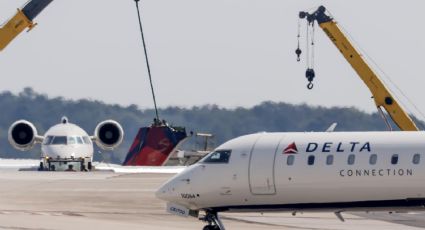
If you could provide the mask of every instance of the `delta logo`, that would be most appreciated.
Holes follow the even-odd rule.
[[[296,146],[295,142],[294,142],[290,144],[283,150],[283,154],[297,154],[298,152],[297,146]]]
[[[350,142],[346,143],[340,142],[335,143],[333,142],[325,142],[323,143],[311,142],[306,144],[305,151],[307,153],[321,152],[325,153],[334,152],[340,153],[347,152],[371,152],[371,146],[370,142]],[[283,151],[282,154],[299,154],[298,150],[297,145],[293,142],[287,146]]]

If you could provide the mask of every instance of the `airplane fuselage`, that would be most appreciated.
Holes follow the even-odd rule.
[[[93,159],[93,150],[94,152],[93,143],[89,135],[82,129],[78,126],[67,122],[65,123],[58,124],[52,127],[45,133],[41,147],[42,152],[41,161],[46,168],[47,166],[49,170],[68,170],[72,164],[72,169],[79,171],[89,168],[91,169],[91,163]]]
[[[239,137],[222,145],[201,161],[171,179],[158,190],[157,196],[171,203],[180,205],[192,210],[236,211],[306,211],[327,210],[337,212],[351,210],[402,210],[423,209],[425,202],[425,132],[342,132],[320,133],[261,133]]]
[[[74,158],[93,158],[93,144],[89,136],[86,132],[76,125],[69,123],[64,124],[59,124],[49,129],[44,136],[44,140],[41,146],[42,153],[42,157],[55,158],[67,159]]]

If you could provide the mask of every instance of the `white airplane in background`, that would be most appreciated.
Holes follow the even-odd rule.
[[[347,211],[402,211],[425,210],[425,132],[414,132],[342,132],[292,133],[261,133],[244,136],[228,141],[197,163],[191,166],[165,183],[156,193],[157,197],[168,202],[167,207],[168,212],[179,215],[199,217],[199,210],[206,213],[200,218],[209,224],[203,230],[225,229],[218,215],[219,212],[274,212],[278,211],[291,212],[325,211],[334,212],[340,220],[344,220],[341,213]]]
[[[63,117],[60,124],[53,126],[46,132],[44,136],[39,136],[37,130],[33,124],[25,120],[21,120],[17,121],[10,126],[8,133],[8,139],[10,143],[14,148],[23,151],[31,150],[35,144],[41,143],[41,160],[39,168],[40,171],[46,170],[55,171],[84,171],[92,169],[93,151],[93,140],[101,148],[105,150],[112,150],[121,144],[123,140],[124,132],[121,126],[118,122],[111,120],[104,121],[98,124],[94,132],[94,136],[89,136],[85,131],[75,124],[69,123],[67,118]]]

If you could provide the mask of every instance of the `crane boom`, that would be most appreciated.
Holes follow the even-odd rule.
[[[30,30],[36,25],[33,21],[36,16],[54,0],[31,0],[22,8],[18,10],[16,14],[4,24],[4,26],[0,28],[0,51],[7,47],[7,45],[11,42],[23,31],[27,28]]]
[[[360,53],[355,48],[333,18],[326,13],[326,9],[324,6],[320,6],[314,13],[300,12],[300,18],[306,18],[308,22],[314,24],[315,20],[338,49],[367,86],[373,95],[374,101],[378,109],[384,108],[390,117],[401,130],[406,131],[418,131],[419,129],[411,118],[392,95],[385,85],[367,63]]]

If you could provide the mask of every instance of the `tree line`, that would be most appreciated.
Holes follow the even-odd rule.
[[[387,130],[386,126],[378,113],[369,114],[352,107],[343,108],[339,107],[328,108],[304,105],[295,105],[282,102],[274,102],[266,101],[250,108],[239,107],[235,108],[223,108],[217,105],[196,106],[189,108],[173,107],[161,108],[159,112],[162,118],[172,125],[186,127],[187,131],[211,133],[215,135],[215,143],[218,145],[230,139],[241,135],[265,131],[269,132],[324,131],[334,122],[338,122],[337,131],[370,131]],[[150,126],[154,117],[154,109],[139,109],[136,105],[124,106],[113,104],[107,104],[101,101],[84,99],[78,100],[70,100],[60,97],[50,98],[46,95],[35,92],[32,88],[25,88],[22,92],[15,94],[7,91],[0,93],[0,106],[3,110],[0,114],[0,158],[39,158],[40,154],[39,146],[28,152],[21,152],[12,148],[7,140],[7,130],[12,123],[19,119],[25,119],[34,123],[40,134],[44,134],[47,129],[60,122],[61,116],[67,116],[70,122],[79,125],[92,136],[95,126],[100,122],[107,119],[113,119],[119,122],[124,127],[125,137],[123,144],[113,152],[102,152],[97,148],[95,152],[95,160],[116,163],[122,163],[133,140],[139,128],[143,126]]]

